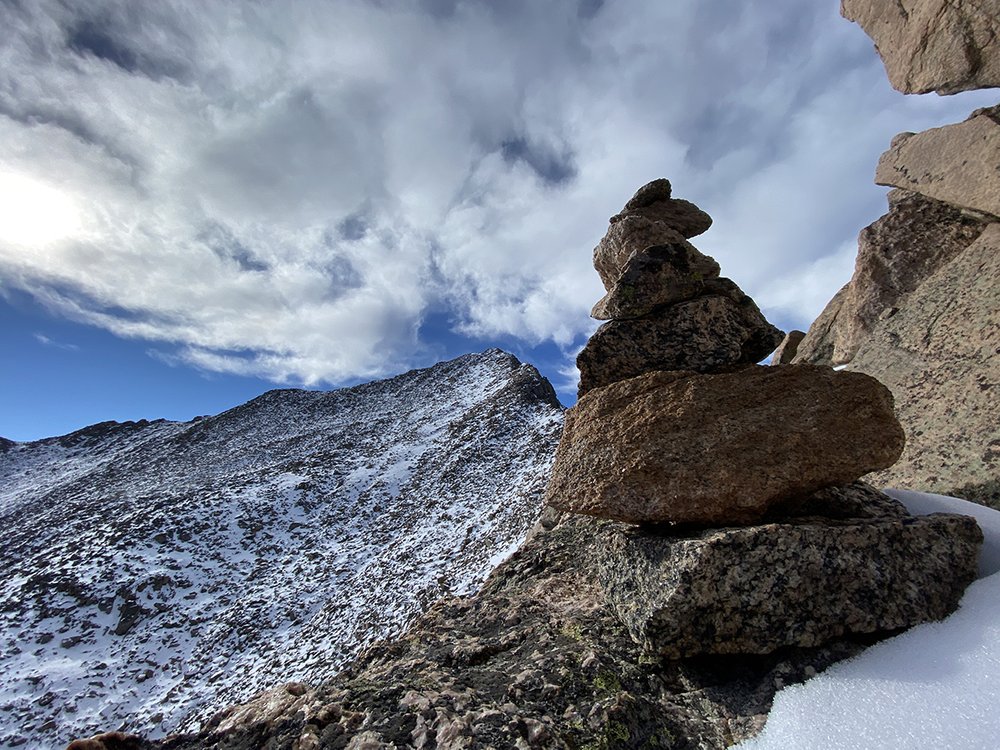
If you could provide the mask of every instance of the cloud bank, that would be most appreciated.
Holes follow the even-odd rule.
[[[916,130],[957,119],[981,103],[974,97],[905,99],[890,91],[867,37],[837,16],[835,1],[570,2],[372,1],[88,3],[41,1],[0,3],[0,23],[7,31],[0,57],[0,200],[11,209],[0,215],[0,280],[72,318],[151,343],[161,356],[205,369],[309,385],[380,376],[432,360],[439,345],[428,322],[434,314],[459,334],[484,339],[510,335],[531,345],[552,341],[570,356],[594,327],[587,310],[602,293],[589,258],[608,221],[638,186],[661,175],[715,217],[715,226],[696,242],[780,324],[805,326],[851,273],[857,231],[883,211],[882,191],[870,184],[876,158],[897,130]]]

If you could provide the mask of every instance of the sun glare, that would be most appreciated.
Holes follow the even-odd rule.
[[[0,240],[28,246],[44,245],[65,238],[78,230],[80,223],[79,211],[74,201],[63,192],[33,178],[11,173],[0,173]]]

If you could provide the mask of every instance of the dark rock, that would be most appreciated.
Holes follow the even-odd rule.
[[[846,484],[875,469],[890,466],[900,455],[905,437],[894,415],[890,392],[873,378],[811,365],[788,365],[772,367],[751,366],[729,374],[699,375],[689,372],[653,372],[586,393],[567,413],[545,501],[560,510],[632,522],[685,522],[715,525],[758,522],[772,505],[828,486]]]
[[[783,333],[767,322],[753,301],[728,279],[716,279],[708,287],[718,293],[664,307],[645,317],[606,323],[595,332],[578,356],[577,365],[581,374],[579,394],[653,370],[689,370],[697,372],[711,372],[757,362],[772,352],[782,339]]]
[[[715,260],[701,253],[688,242],[681,241],[670,244],[649,247],[630,256],[610,291],[594,306],[591,316],[600,320],[635,318],[650,314],[655,308],[711,293],[706,281],[719,277],[720,268]]]
[[[677,244],[685,242],[684,236],[665,223],[651,220],[641,216],[629,216],[611,225],[606,234],[595,248],[593,254],[593,263],[606,289],[611,290],[622,272],[627,261],[633,254],[655,246]]]
[[[609,542],[601,552],[601,583],[614,610],[643,648],[665,658],[682,658],[704,653],[767,653],[786,646],[815,646],[846,634],[892,631],[943,618],[955,610],[967,585],[975,579],[982,533],[972,517],[938,514],[920,517],[833,521],[825,520],[708,530],[694,537],[662,535],[635,528],[618,527],[608,533]]]
[[[889,195],[890,212],[866,228],[859,234],[859,250],[853,277],[843,291],[834,298],[810,329],[808,336],[799,347],[795,362],[838,365],[851,361],[861,344],[880,320],[895,314],[898,305],[928,277],[976,240],[987,225],[982,219],[940,201],[902,190],[894,190]]]
[[[770,364],[773,365],[788,364],[793,360],[800,344],[807,334],[798,330],[792,330],[785,335],[785,337],[774,352]]]
[[[905,3],[900,0],[841,0],[841,13],[847,18],[858,23],[873,40],[894,88],[904,93],[928,93],[951,94],[962,91],[1000,86],[1000,2],[996,0],[923,0]]]

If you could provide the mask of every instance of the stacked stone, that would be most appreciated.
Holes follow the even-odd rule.
[[[687,240],[706,231],[713,224],[710,217],[691,202],[672,198],[670,181],[660,178],[639,189],[622,211],[610,219],[610,228],[594,251],[594,265],[608,293],[593,307],[593,318],[610,321],[601,326],[578,356],[577,362],[581,375],[579,396],[591,389],[654,370],[690,370],[704,373],[721,371],[761,360],[780,343],[783,334],[767,322],[753,301],[731,279],[719,278],[720,268],[715,260],[699,251]]]
[[[815,646],[845,634],[890,631],[949,615],[975,575],[982,535],[973,518],[952,515],[913,517],[898,503],[856,479],[896,462],[905,444],[889,390],[868,375],[812,365],[756,366],[783,338],[732,281],[719,277],[719,264],[696,250],[686,239],[706,229],[712,220],[692,204],[671,198],[666,179],[645,185],[615,218],[593,257],[608,293],[594,308],[595,317],[609,318],[580,353],[581,398],[568,412],[545,500],[553,509],[618,521],[601,527],[607,537],[599,567],[607,601],[638,642],[663,657],[678,658],[704,653],[766,653],[784,646]]]

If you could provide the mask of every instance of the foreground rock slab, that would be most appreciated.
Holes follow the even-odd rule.
[[[1000,86],[1000,0],[842,0],[841,11],[845,17],[858,23],[874,41],[893,87],[904,93],[924,93],[935,91],[941,94],[951,94],[967,90]]]
[[[994,218],[1000,217],[1000,119],[1000,105],[975,112],[966,121],[913,134],[901,134],[894,139],[890,149],[881,156],[876,171],[876,183],[913,191],[959,207],[984,213]]]
[[[243,705],[222,710],[199,732],[130,746],[128,750],[258,750],[262,748],[417,748],[445,750],[480,748],[645,748],[649,750],[721,750],[760,731],[777,687],[800,682],[836,661],[855,654],[877,637],[848,637],[812,649],[789,649],[778,653],[663,662],[647,659],[611,609],[598,582],[596,559],[608,521],[555,514],[549,531],[539,530],[520,550],[497,568],[476,596],[440,600],[401,637],[371,647],[344,672],[321,685],[289,684],[267,692]]]
[[[982,533],[972,517],[937,514],[923,517],[835,521],[826,519],[735,528],[712,529],[693,537],[660,535],[637,528],[616,527],[602,553],[601,582],[614,609],[638,644],[661,657],[676,659],[704,653],[768,653],[786,646],[815,646],[845,634],[896,630],[945,617],[955,610],[966,586],[975,579]]]
[[[689,370],[697,372],[712,372],[757,362],[773,351],[781,341],[783,334],[766,320],[756,304],[729,279],[715,279],[705,282],[705,289],[714,293],[665,307],[641,318],[611,321],[601,326],[589,340],[576,359],[580,374],[578,394],[653,370]]]
[[[713,525],[757,522],[775,503],[828,486],[851,483],[865,473],[892,465],[903,449],[904,434],[894,415],[891,393],[872,377],[808,365],[752,366],[734,372],[708,375],[671,371],[653,372],[586,393],[567,414],[545,502],[560,510],[631,522],[689,522]]]

